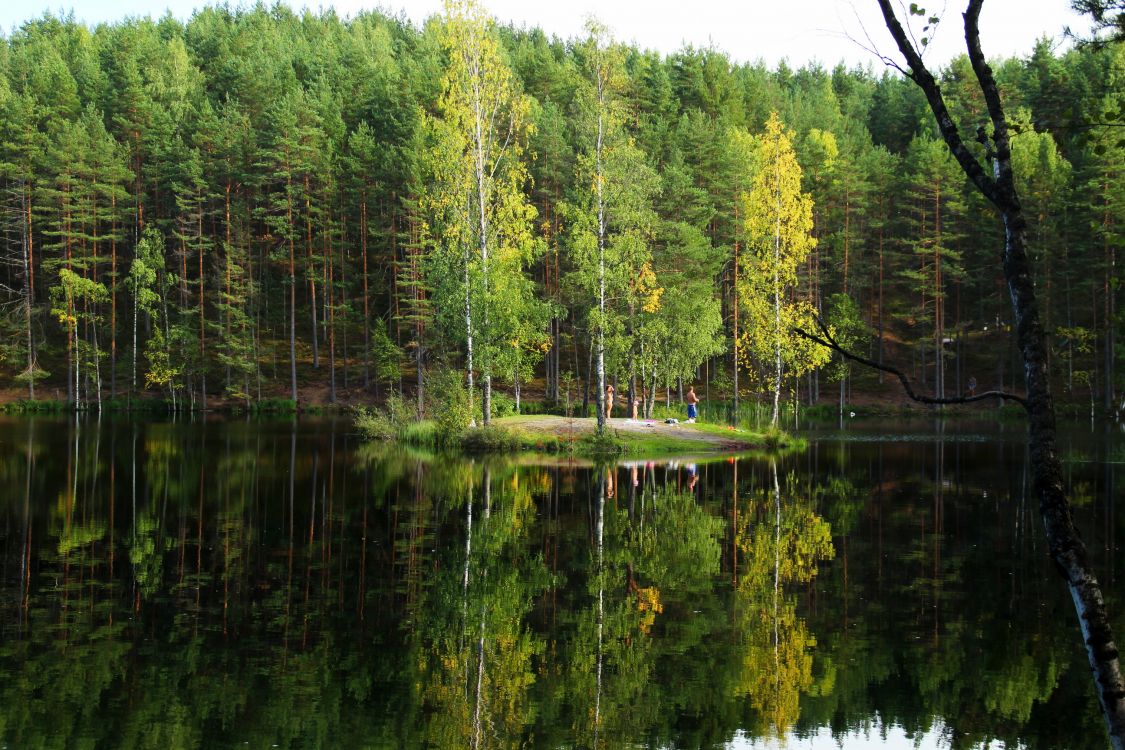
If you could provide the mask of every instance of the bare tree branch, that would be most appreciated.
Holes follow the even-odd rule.
[[[908,75],[922,90],[934,114],[941,133],[952,153],[968,177],[991,202],[998,205],[1000,198],[996,183],[966,146],[948,109],[936,80],[927,68],[918,51],[911,43],[891,4],[891,0],[877,0],[884,17],[887,27],[908,64],[910,71]]]
[[[818,315],[815,319],[822,335],[817,336],[798,327],[793,329],[794,333],[808,340],[835,351],[845,358],[865,366],[891,374],[898,378],[909,398],[917,402],[932,405],[949,405],[964,404],[997,398],[1018,403],[1026,410],[1029,405],[1024,397],[998,390],[993,390],[967,397],[937,398],[916,393],[906,375],[898,369],[891,366],[879,363],[847,350],[836,341]]]
[[[846,32],[844,36],[854,44],[878,58],[885,65],[893,68],[898,71],[903,75],[909,77],[909,71],[900,66],[897,61],[890,57],[879,52],[878,48],[867,29],[854,5],[850,4],[856,20],[866,40],[866,44],[856,39]]]

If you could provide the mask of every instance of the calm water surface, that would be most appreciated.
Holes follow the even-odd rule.
[[[872,425],[811,433],[809,450],[795,455],[588,465],[514,458],[464,460],[364,445],[345,423],[329,420],[160,422],[37,418],[0,420],[0,746],[78,748],[638,748],[784,747],[1105,748],[1107,743],[1066,591],[1050,565],[1025,463],[1026,447],[1020,424]],[[1063,439],[1070,495],[1107,594],[1119,638],[1125,636],[1125,571],[1121,551],[1125,440],[1117,428],[1068,430]]]

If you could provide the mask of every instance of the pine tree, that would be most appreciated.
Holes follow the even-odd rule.
[[[930,321],[932,325],[930,340],[934,370],[933,391],[937,398],[944,398],[946,393],[945,375],[948,285],[963,276],[961,253],[957,249],[958,236],[956,228],[965,208],[962,196],[963,176],[942,142],[918,137],[911,145],[907,158],[914,169],[908,190],[914,221],[911,244],[915,261],[913,267],[903,270],[903,276],[911,282],[918,297],[917,319]],[[925,345],[922,350],[925,363]],[[923,373],[922,383],[927,382]]]

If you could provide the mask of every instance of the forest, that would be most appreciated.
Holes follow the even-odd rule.
[[[485,422],[494,414],[600,400],[603,381],[651,414],[655,401],[680,399],[690,383],[708,400],[778,402],[840,405],[889,398],[897,387],[875,373],[852,368],[792,332],[819,317],[847,347],[906,371],[921,389],[940,397],[1022,385],[1022,365],[1011,335],[1011,305],[1001,271],[1002,226],[948,153],[921,92],[900,73],[875,61],[862,68],[744,64],[715,49],[685,48],[669,56],[614,41],[611,31],[591,21],[583,38],[565,40],[498,22],[473,2],[457,2],[419,28],[401,16],[369,11],[350,17],[270,6],[204,8],[187,20],[135,18],[91,28],[67,16],[43,15],[0,38],[0,385],[5,399],[97,410],[155,402],[176,410],[221,406],[357,404],[405,393],[425,413],[430,378],[457,371]],[[1125,51],[1120,43],[1056,49],[1043,39],[1023,57],[993,62],[1013,131],[1013,160],[1026,216],[1056,395],[1073,414],[1120,413],[1125,385],[1120,271],[1115,262],[1125,220]],[[940,70],[940,87],[963,134],[983,133],[988,114],[966,57]]]

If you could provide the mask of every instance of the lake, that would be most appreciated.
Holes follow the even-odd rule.
[[[690,457],[600,465],[565,458],[437,456],[364,443],[343,419],[145,421],[144,419],[1,418],[0,431],[0,746],[12,748],[603,748],[1106,748],[1108,744],[1068,595],[1050,561],[1027,469],[1023,423],[959,420],[809,429],[807,450],[782,456]],[[1074,512],[1103,585],[1119,641],[1125,634],[1125,578],[1121,550],[1124,435],[1118,428],[1075,425],[1060,440]]]

